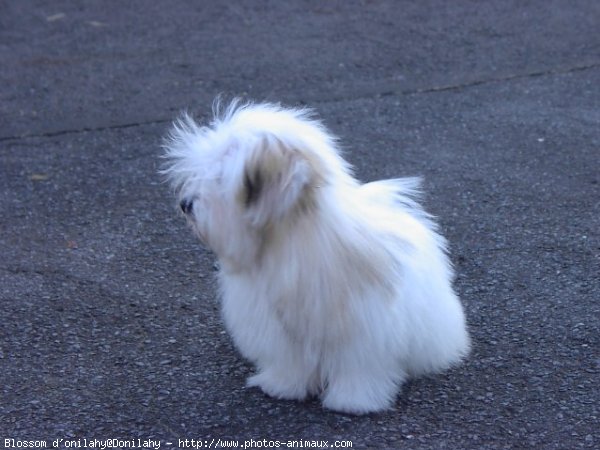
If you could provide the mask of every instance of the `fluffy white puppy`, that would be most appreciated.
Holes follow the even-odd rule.
[[[463,309],[451,286],[453,272],[445,252],[445,241],[436,231],[436,226],[415,200],[419,183],[418,179],[397,179],[361,184],[353,177],[348,163],[341,157],[335,138],[305,109],[287,109],[271,104],[241,104],[235,101],[221,114],[218,110],[209,126],[198,126],[188,115],[176,122],[165,145],[167,162],[165,172],[177,193],[181,208],[201,241],[216,253],[222,267],[219,273],[224,321],[239,351],[256,365],[257,373],[248,379],[247,386],[257,386],[272,397],[301,400],[310,395],[320,395],[324,406],[337,411],[360,414],[390,408],[402,383],[409,377],[440,371],[460,361],[470,350]]]

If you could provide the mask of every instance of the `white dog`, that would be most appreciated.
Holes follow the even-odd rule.
[[[341,157],[335,138],[305,109],[287,109],[271,104],[240,104],[235,101],[221,114],[217,111],[209,126],[201,127],[186,115],[174,125],[166,145],[166,174],[176,190],[181,207],[200,240],[216,253],[221,265],[219,276],[224,321],[239,351],[256,365],[257,371],[247,382],[273,397],[300,400],[310,395],[321,395],[323,406],[337,411],[360,414],[389,408],[406,377],[441,371],[460,361],[470,350],[463,309],[451,286],[453,272],[445,252],[445,243],[431,219],[415,201],[419,183],[417,179],[397,179],[361,184],[353,177],[348,163]]]

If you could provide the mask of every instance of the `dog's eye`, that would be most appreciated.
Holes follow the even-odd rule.
[[[183,199],[180,203],[180,208],[184,214],[190,214],[192,211],[193,203],[192,201],[187,199]]]
[[[244,180],[245,198],[244,202],[246,206],[250,206],[251,204],[255,203],[259,196],[263,186],[263,180],[260,171],[255,170],[252,177],[247,170],[244,173]]]

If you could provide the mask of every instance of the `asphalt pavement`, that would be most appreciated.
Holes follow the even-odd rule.
[[[534,448],[553,449],[600,448],[600,3],[596,1],[310,1],[95,2],[5,0],[0,3],[0,443],[9,449],[42,442],[62,448],[92,448],[96,439],[117,448],[159,442],[162,448],[238,443],[263,448],[296,440],[352,443],[352,448],[458,449]],[[161,141],[172,119],[183,109],[207,119],[212,100],[217,94],[311,106],[343,142],[347,158],[363,181],[420,174],[425,178],[426,206],[439,220],[457,271],[456,287],[466,310],[474,348],[465,364],[440,375],[414,380],[405,385],[392,411],[359,417],[324,411],[316,399],[301,403],[271,399],[243,385],[252,368],[234,349],[221,321],[214,277],[214,258],[193,239],[159,174]]]

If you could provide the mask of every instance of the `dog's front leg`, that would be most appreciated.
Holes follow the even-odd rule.
[[[257,373],[247,379],[247,387],[259,387],[266,394],[276,398],[302,400],[310,394],[314,394],[318,387],[316,368],[317,362],[308,357],[295,345],[289,342],[278,342],[279,346],[273,354],[269,355],[268,361],[257,361]]]

